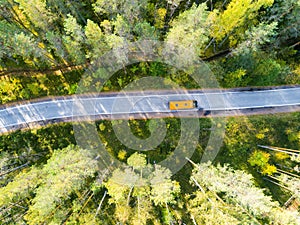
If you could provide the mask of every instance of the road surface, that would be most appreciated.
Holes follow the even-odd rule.
[[[85,120],[129,118],[140,118],[144,116],[148,118],[155,117],[184,116],[190,116],[195,117],[196,113],[199,117],[218,112],[222,116],[231,115],[231,112],[270,108],[283,108],[287,111],[298,111],[300,104],[300,87],[294,87],[292,88],[285,88],[268,90],[250,91],[217,91],[219,90],[211,91],[195,90],[187,92],[183,90],[171,91],[155,91],[112,94],[93,95],[61,97],[32,102],[19,103],[3,106],[0,110],[0,134],[23,128],[33,127],[37,125],[42,126],[50,122],[72,121]],[[199,109],[176,112],[169,110],[168,106],[168,102],[174,100],[185,100],[188,99],[197,100]]]

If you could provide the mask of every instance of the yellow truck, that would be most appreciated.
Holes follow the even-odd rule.
[[[178,100],[176,101],[169,101],[169,109],[172,110],[184,110],[193,109],[198,107],[197,101],[195,100]]]

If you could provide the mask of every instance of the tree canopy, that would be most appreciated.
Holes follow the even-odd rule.
[[[191,159],[196,162],[185,166],[176,174],[172,174],[169,168],[160,166],[159,162],[172,155],[179,141],[181,120],[174,118],[166,118],[166,138],[156,150],[140,153],[124,145],[116,138],[111,121],[96,121],[98,136],[111,156],[123,163],[120,167],[109,166],[108,170],[100,171],[99,152],[77,147],[71,123],[64,123],[0,136],[0,223],[7,224],[210,224],[299,224],[299,212],[286,210],[284,203],[292,196],[299,200],[299,152],[265,151],[256,145],[281,146],[300,150],[299,113],[249,117],[229,118],[223,146],[214,163],[198,164],[210,134],[213,121],[208,118],[201,119],[199,142]],[[218,81],[221,88],[235,88],[255,86],[299,85],[300,79],[299,47],[300,43],[300,0],[217,0],[213,1],[153,0],[95,0],[87,1],[61,0],[0,0],[0,104],[49,96],[63,96],[75,94],[78,84],[84,75],[90,72],[90,66],[97,66],[101,57],[112,50],[121,47],[126,51],[129,43],[145,40],[166,42],[187,49],[188,54],[174,51],[184,63],[194,60],[204,60]],[[103,91],[120,91],[129,84],[144,77],[164,77],[166,83],[173,82],[186,89],[202,88],[184,71],[177,71],[169,65],[159,62],[145,61],[123,66],[106,83],[89,79],[83,84],[87,87],[103,87]],[[128,124],[134,135],[146,140],[152,132],[156,132],[156,120],[130,120]],[[94,77],[105,78],[108,72],[101,68],[92,73]]]

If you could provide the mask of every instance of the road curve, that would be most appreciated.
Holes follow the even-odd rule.
[[[282,88],[267,90],[250,91],[240,90],[209,90],[211,91],[195,90],[190,91],[182,90],[156,91],[148,91],[108,94],[76,95],[65,97],[58,97],[36,101],[4,105],[0,109],[0,134],[9,132],[24,128],[40,126],[53,122],[86,120],[107,119],[149,118],[162,117],[170,117],[175,116],[180,117],[184,117],[223,116],[240,115],[249,111],[256,112],[260,111],[256,109],[271,109],[280,108],[287,112],[296,111],[300,111],[300,87],[294,87],[290,88]],[[190,99],[197,100],[199,108],[191,110],[176,112],[169,110],[168,106],[168,102],[174,100],[185,100]]]

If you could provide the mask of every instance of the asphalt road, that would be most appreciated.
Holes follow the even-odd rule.
[[[186,110],[185,113],[200,110],[212,112],[217,111],[239,110],[275,107],[283,107],[287,108],[292,107],[289,111],[293,111],[292,106],[296,106],[300,105],[300,87],[294,87],[288,88],[254,91],[215,91],[203,92],[203,90],[186,92],[182,90],[172,91],[156,91],[123,93],[107,95],[73,96],[64,98],[60,97],[34,102],[18,103],[14,105],[3,106],[0,110],[0,133],[4,133],[22,128],[27,127],[31,124],[36,124],[43,125],[50,121],[54,122],[65,121],[75,121],[81,118],[92,120],[96,118],[110,119],[119,118],[129,118],[135,115],[146,115],[151,118],[151,114],[163,117],[169,116],[176,112],[169,110],[168,106],[168,102],[174,100],[186,100],[188,99],[197,100],[199,109]]]

